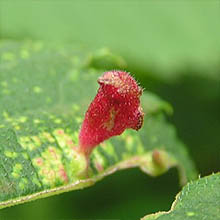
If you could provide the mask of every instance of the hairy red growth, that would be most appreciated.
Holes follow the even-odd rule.
[[[142,89],[137,83],[132,76],[125,72],[121,71],[110,71],[104,73],[98,80],[100,87],[96,96],[90,105],[86,113],[80,132],[79,137],[80,151],[87,156],[89,155],[94,147],[105,140],[111,137],[116,135],[120,135],[126,128],[131,128],[137,130],[141,128],[143,122],[143,118],[144,114],[140,105],[140,97],[142,93]]]

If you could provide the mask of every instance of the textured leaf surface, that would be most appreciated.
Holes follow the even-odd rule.
[[[104,71],[95,69],[91,62],[92,58],[101,60],[103,56],[97,56],[79,49],[68,46],[64,47],[57,47],[47,46],[40,42],[31,42],[19,43],[1,41],[0,46],[0,155],[0,208],[5,207],[42,197],[88,186],[119,169],[138,166],[145,172],[154,176],[161,174],[171,167],[177,166],[180,172],[180,180],[182,184],[191,179],[195,178],[196,173],[193,165],[183,145],[177,140],[174,127],[167,122],[164,115],[165,112],[172,113],[172,108],[153,94],[146,92],[143,97],[142,101],[146,115],[144,126],[140,132],[128,130],[120,136],[113,138],[94,150],[91,156],[91,169],[90,176],[86,179],[80,179],[76,174],[84,168],[84,161],[74,150],[78,144],[78,133],[85,111],[98,89],[97,78]],[[118,67],[122,67],[125,63],[120,59],[109,57],[109,63],[116,62]]]
[[[214,220],[220,219],[220,173],[205,177],[195,181],[187,184],[183,189],[177,196],[175,201],[172,206],[171,210],[167,212],[161,212],[144,217],[143,220],[164,220],[173,219],[178,220],[193,219],[197,220],[206,219]]]

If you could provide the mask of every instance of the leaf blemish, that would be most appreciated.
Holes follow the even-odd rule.
[[[37,94],[38,94],[42,92],[42,88],[38,86],[34,86],[36,87],[33,87],[33,92]]]
[[[61,184],[67,183],[68,179],[64,166],[62,162],[62,154],[60,150],[52,146],[49,146],[46,150],[41,153],[41,157],[37,157],[33,159],[32,160],[33,165],[37,168],[38,168],[38,174],[41,178],[43,183],[50,186],[55,186]]]
[[[16,152],[9,151],[5,151],[4,153],[6,157],[12,158],[16,158],[18,156]]]
[[[137,83],[133,77],[128,73],[121,71],[110,71],[104,73],[98,80],[100,87],[97,94],[92,102],[89,107],[85,115],[85,118],[82,124],[79,136],[79,143],[80,151],[88,157],[95,146],[112,137],[123,133],[125,129],[130,128],[135,130],[139,130],[143,124],[143,120],[144,114],[140,105],[140,97],[142,93],[142,89]]]
[[[17,162],[13,168],[12,176],[15,178],[19,178],[21,173],[22,168],[23,168],[22,164],[18,163]]]
[[[196,214],[193,212],[187,212],[187,214],[186,212],[187,216],[194,216]]]

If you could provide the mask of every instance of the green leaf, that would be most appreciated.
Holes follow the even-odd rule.
[[[139,133],[129,129],[121,135],[106,141],[94,150],[91,156],[91,172],[88,178],[80,178],[78,174],[85,168],[85,160],[74,150],[78,144],[78,132],[86,110],[96,93],[98,87],[97,79],[103,71],[100,64],[98,71],[91,62],[91,57],[94,56],[96,60],[103,57],[97,58],[97,53],[93,54],[69,45],[62,47],[51,45],[46,45],[41,42],[35,42],[27,41],[23,43],[2,41],[0,45],[0,133],[0,209],[5,207],[56,194],[89,186],[106,176],[120,169],[138,166],[145,172],[151,175],[156,176],[166,171],[171,167],[176,166],[179,170],[181,184],[196,177],[196,172],[184,146],[176,137],[175,128],[166,121],[165,112],[171,113],[172,109],[169,104],[149,92],[144,93],[142,101],[146,115],[144,126]],[[121,59],[111,55],[107,60],[111,65],[115,61],[118,69],[124,65]]]
[[[25,39],[30,38],[64,42],[79,42],[92,47],[100,47],[104,45],[123,55],[129,62],[130,67],[136,66],[142,73],[147,72],[159,78],[170,81],[180,77],[187,71],[180,71],[184,66],[188,67],[192,66],[195,68],[192,75],[197,69],[199,73],[215,77],[215,70],[219,65],[220,39],[220,29],[215,27],[218,27],[219,13],[219,1],[183,1],[185,2],[173,1],[169,2],[165,1],[149,2],[141,1],[119,3],[118,1],[113,1],[103,4],[96,0],[92,2],[63,1],[58,4],[51,4],[51,1],[45,0],[38,3],[31,1],[1,1],[1,36],[6,37],[20,39]],[[41,16],[34,16],[41,11]]]
[[[195,219],[201,220],[199,219],[219,219],[220,213],[220,172],[197,180],[192,182],[188,183],[177,196],[172,206],[170,211],[166,212],[160,212],[146,216],[142,220],[156,220],[154,219],[161,220],[176,219],[180,220]]]

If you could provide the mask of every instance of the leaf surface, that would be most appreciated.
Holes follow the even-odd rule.
[[[93,151],[91,156],[90,171],[88,178],[80,178],[78,173],[84,169],[85,162],[75,151],[78,145],[78,132],[86,110],[96,93],[98,87],[97,80],[104,70],[99,66],[98,71],[91,63],[91,58],[102,59],[102,55],[98,57],[81,49],[69,46],[62,47],[46,45],[41,42],[34,42],[28,41],[24,42],[0,41],[0,159],[0,208],[64,192],[89,186],[106,176],[120,169],[138,166],[145,172],[153,176],[161,174],[174,166],[178,168],[180,176],[180,182],[183,184],[196,177],[196,172],[184,146],[176,137],[175,128],[166,121],[165,114],[173,112],[171,106],[150,92],[145,92],[142,101],[146,115],[144,125],[140,132],[128,130],[121,135],[113,138],[103,143]],[[117,68],[121,68],[125,65],[121,58],[105,58],[105,62],[116,63]]]
[[[166,220],[170,219],[181,220],[189,220],[193,219],[197,220],[204,219],[220,219],[220,172],[197,180],[193,182],[188,183],[177,196],[172,206],[170,211],[166,212],[160,212],[150,215],[144,217],[143,220]]]

